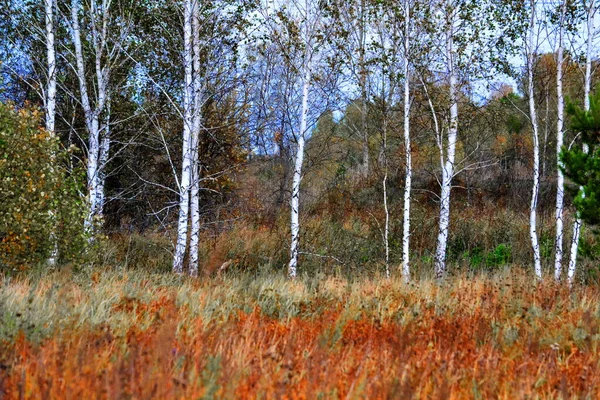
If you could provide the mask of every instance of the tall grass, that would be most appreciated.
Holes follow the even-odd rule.
[[[373,275],[349,278],[342,274],[319,274],[290,281],[282,274],[269,271],[226,273],[219,277],[190,280],[176,276],[138,271],[59,273],[41,277],[3,279],[0,289],[0,397],[7,398],[294,398],[597,398],[600,394],[600,383],[595,379],[600,371],[600,289],[594,286],[578,286],[571,291],[550,281],[537,282],[519,268],[507,268],[491,273],[459,274],[442,283],[427,279],[408,286],[398,276],[390,280]]]

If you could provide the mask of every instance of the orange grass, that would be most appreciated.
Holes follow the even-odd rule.
[[[600,398],[599,313],[600,290],[595,287],[580,287],[571,292],[548,281],[537,284],[526,276],[460,277],[441,284],[425,281],[407,287],[399,280],[369,279],[354,282],[324,277],[308,282],[288,282],[281,278],[252,277],[161,283],[158,278],[128,277],[107,273],[90,280],[63,278],[60,289],[52,291],[54,276],[35,281],[4,282],[2,287],[4,318],[25,306],[32,317],[39,298],[46,297],[74,310],[54,322],[55,308],[43,323],[54,325],[37,336],[25,325],[13,336],[6,334],[0,346],[0,398],[101,399],[136,398],[279,398],[302,399],[333,398],[453,398]],[[95,302],[96,296],[111,304],[98,319],[86,319],[81,316],[104,302]]]

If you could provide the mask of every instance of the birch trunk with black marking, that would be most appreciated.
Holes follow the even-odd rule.
[[[201,67],[200,54],[201,47],[200,42],[200,15],[198,1],[194,1],[193,18],[193,64],[194,68],[193,85],[194,94],[193,101],[193,119],[191,149],[192,155],[192,177],[190,193],[191,232],[190,233],[190,259],[189,274],[194,277],[198,276],[199,261],[200,225],[200,215],[199,192],[200,172],[198,148],[201,125],[201,98],[202,92],[200,71]]]
[[[85,221],[85,226],[88,231],[93,234],[94,219],[100,208],[100,202],[102,198],[99,192],[99,170],[100,136],[99,116],[105,105],[101,102],[104,98],[104,85],[98,86],[98,105],[93,109],[91,104],[88,87],[86,80],[86,71],[81,40],[81,31],[79,21],[79,10],[80,8],[78,0],[72,0],[71,5],[72,29],[72,37],[75,49],[76,65],[76,72],[79,84],[81,104],[84,112],[86,129],[88,133],[88,149],[86,170],[87,172],[87,183],[89,195],[89,209]],[[101,82],[102,78],[101,76],[97,79]]]
[[[365,0],[361,0],[360,8],[359,37],[359,57],[361,100],[361,123],[362,147],[362,160],[361,173],[364,179],[369,176],[370,164],[369,141],[369,136],[367,120],[368,116],[368,98],[367,77],[368,73],[366,63],[366,40],[367,36],[366,15],[366,7]]]
[[[105,196],[106,169],[109,159],[111,140],[111,135],[110,118],[111,114],[110,101],[110,96],[106,102],[106,115],[104,123],[100,131],[101,133],[99,156],[98,183],[98,191],[99,199],[98,201],[100,205],[97,214],[98,216],[102,217],[104,204],[106,203]]]
[[[383,237],[385,250],[385,272],[388,279],[390,278],[390,268],[389,261],[390,257],[389,238],[389,234],[390,218],[388,202],[388,179],[389,169],[387,149],[388,131],[388,125],[387,110],[384,110],[383,115],[384,115],[382,123],[383,137],[382,149],[383,153],[384,175],[382,181],[383,197],[383,201],[385,217]],[[385,106],[387,108],[387,102]]]
[[[56,60],[55,39],[54,16],[54,7],[53,0],[45,0],[45,33],[47,56],[47,82],[44,99],[45,107],[45,123],[46,129],[52,137],[55,137],[56,99]],[[52,247],[52,251],[47,261],[50,266],[54,266],[57,262],[59,249],[58,248],[58,242],[56,232],[56,210],[52,208],[49,212],[52,227],[50,233],[50,240]]]
[[[57,85],[56,80],[56,60],[55,39],[54,16],[54,0],[45,0],[45,23],[46,39],[47,61],[47,85],[45,95],[45,106],[46,110],[45,121],[46,129],[50,134],[54,136],[55,132],[56,102],[56,89]]]
[[[446,154],[441,154],[441,158],[442,180],[441,185],[440,208],[439,227],[435,259],[435,272],[437,278],[441,278],[446,272],[446,253],[449,229],[450,217],[450,200],[452,180],[454,175],[456,145],[458,130],[457,75],[456,67],[454,63],[454,59],[455,51],[453,42],[454,40],[454,16],[451,14],[447,23],[445,45],[449,90],[450,112],[446,148]]]
[[[563,1],[560,13],[558,39],[557,60],[557,79],[556,83],[557,87],[557,145],[556,149],[557,159],[557,184],[556,207],[556,212],[555,216],[556,220],[555,257],[555,263],[554,272],[555,280],[560,280],[562,274],[563,242],[564,182],[564,176],[562,170],[562,164],[560,160],[560,154],[563,144],[564,108],[563,85],[563,65],[564,61],[563,54],[563,43],[564,21],[566,1]]]
[[[291,236],[290,259],[288,270],[289,278],[295,278],[297,274],[299,243],[300,223],[299,219],[300,195],[300,185],[302,177],[302,169],[304,156],[305,138],[308,115],[308,101],[311,73],[310,59],[307,53],[305,58],[304,67],[304,74],[302,82],[302,100],[299,129],[297,135],[297,146],[294,165],[291,202]]]
[[[410,0],[405,0],[404,5],[405,8],[404,13],[405,33],[404,42],[404,134],[405,156],[405,179],[404,196],[403,219],[402,256],[402,268],[404,280],[410,282],[410,214],[411,198],[412,176],[412,161],[411,148],[410,125],[410,85],[409,62],[409,51],[410,44],[409,40],[410,30]]]
[[[593,40],[595,25],[594,21],[595,13],[595,0],[591,0],[588,6],[586,17],[587,33],[586,56],[584,90],[584,111],[590,111],[590,102],[589,98],[591,89],[592,61]],[[570,286],[573,283],[575,276],[577,262],[578,248],[582,223],[582,222],[579,212],[577,212],[573,230],[570,252],[570,257],[568,271],[568,282]],[[583,148],[584,153],[589,153],[589,146],[584,143]]]
[[[535,36],[535,21],[536,15],[535,0],[531,0],[531,13],[529,31],[526,54],[528,85],[529,108],[532,131],[533,149],[533,175],[532,196],[530,205],[529,226],[531,244],[533,252],[533,257],[535,273],[538,278],[542,278],[540,251],[537,230],[537,206],[539,194],[540,172],[539,167],[540,163],[539,148],[539,137],[534,90],[534,78],[535,46],[534,42]]]
[[[89,211],[85,220],[85,227],[93,239],[95,221],[102,216],[105,200],[104,185],[111,144],[110,113],[110,101],[109,80],[112,66],[116,65],[116,60],[124,46],[126,24],[123,24],[119,43],[113,43],[113,49],[108,50],[110,19],[110,0],[103,0],[100,4],[95,0],[89,1],[89,31],[91,35],[91,49],[89,53],[93,59],[94,71],[94,84],[91,91],[86,80],[86,64],[93,64],[86,59],[82,43],[82,35],[79,17],[81,7],[78,0],[71,0],[71,33],[75,51],[75,68],[80,90],[80,102],[84,112],[86,130],[88,134],[88,144],[86,166],[89,197]]]
[[[184,5],[184,41],[183,58],[184,62],[183,115],[182,162],[181,178],[179,184],[179,210],[177,236],[175,252],[173,262],[173,272],[180,274],[183,273],[183,264],[187,246],[188,226],[190,207],[190,189],[192,181],[193,158],[192,152],[193,111],[194,92],[193,87],[193,40],[192,36],[193,26],[193,11],[192,0],[185,0]]]

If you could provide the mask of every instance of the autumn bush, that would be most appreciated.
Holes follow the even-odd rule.
[[[69,168],[68,164],[70,153],[68,149],[63,149],[57,139],[40,126],[41,113],[35,108],[16,109],[13,105],[0,103],[0,201],[3,205],[0,209],[0,271],[22,270],[45,260],[57,249],[61,262],[78,259],[85,244],[83,229],[83,214],[85,205],[80,192],[83,188],[81,171],[75,168]]]

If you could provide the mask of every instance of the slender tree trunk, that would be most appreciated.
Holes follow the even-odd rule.
[[[554,274],[557,281],[561,279],[562,271],[563,245],[563,217],[564,185],[564,178],[562,170],[562,164],[560,160],[560,154],[563,143],[564,106],[563,89],[563,27],[566,2],[563,1],[561,8],[557,56],[557,127],[557,146],[556,150],[557,158],[557,184],[556,207],[556,229],[555,252],[555,269]]]
[[[55,40],[54,17],[54,7],[53,0],[45,0],[45,17],[46,39],[48,77],[45,95],[46,116],[45,114],[46,129],[52,137],[55,137],[56,94],[56,63]],[[49,212],[52,228],[50,234],[50,240],[53,247],[51,254],[47,261],[50,266],[55,266],[58,256],[58,242],[56,234],[56,210],[52,209]]]
[[[549,104],[549,88],[550,87],[546,86],[545,111],[545,119],[544,139],[542,148],[541,163],[541,168],[540,172],[542,177],[546,177],[547,173],[546,161],[547,145],[550,131],[549,122],[550,102]]]
[[[198,149],[199,145],[199,137],[201,126],[201,104],[200,55],[200,22],[198,1],[194,0],[193,19],[193,56],[194,72],[193,81],[194,97],[193,101],[194,107],[192,141],[192,182],[190,195],[191,197],[191,224],[190,247],[190,265],[189,272],[191,276],[198,276],[199,252],[200,218],[199,197],[199,186],[200,174]]]
[[[45,100],[46,112],[45,119],[46,125],[46,129],[51,135],[55,135],[56,96],[56,63],[55,40],[54,15],[53,0],[45,0],[45,17],[46,39],[47,59],[48,77]]]
[[[185,0],[184,5],[184,77],[183,100],[184,116],[183,133],[182,166],[181,178],[179,184],[179,194],[180,198],[176,248],[173,263],[173,271],[179,274],[183,273],[183,265],[187,244],[188,225],[190,205],[190,190],[193,164],[192,149],[193,109],[193,62],[192,25],[193,13],[192,0]]]
[[[532,126],[533,146],[533,180],[532,195],[530,209],[530,236],[534,258],[534,263],[535,273],[538,278],[542,277],[540,252],[537,231],[537,217],[536,212],[539,193],[539,186],[540,172],[539,167],[540,163],[539,150],[539,138],[537,118],[534,94],[534,64],[535,60],[534,47],[535,17],[535,0],[531,0],[531,15],[529,36],[528,40],[527,59],[528,89],[530,116]]]
[[[361,4],[359,29],[360,41],[359,57],[360,73],[361,103],[361,131],[363,146],[363,157],[361,171],[363,178],[367,178],[369,174],[370,164],[369,142],[368,123],[367,125],[368,101],[367,78],[368,72],[366,66],[366,58],[365,54],[366,50],[366,22],[365,17],[366,9],[365,0],[361,0]]]
[[[589,112],[590,106],[590,101],[589,99],[591,87],[591,56],[593,48],[593,40],[595,25],[594,26],[595,1],[591,0],[588,6],[587,15],[587,38],[586,61],[585,79],[584,86],[584,109]],[[578,247],[582,222],[579,212],[577,212],[573,230],[573,235],[571,243],[569,267],[568,270],[568,281],[569,285],[572,285],[575,276],[578,251]],[[583,148],[584,153],[588,153],[589,149],[588,145],[584,143]]]
[[[300,192],[300,185],[302,177],[302,170],[304,154],[305,137],[308,115],[308,99],[311,76],[311,70],[310,59],[307,53],[305,62],[305,68],[302,86],[302,100],[299,130],[297,136],[298,140],[294,166],[292,190],[291,203],[291,237],[290,260],[288,268],[288,273],[291,278],[295,278],[297,274],[298,257],[299,247],[299,238],[300,226],[299,222]]]
[[[361,114],[362,146],[363,158],[362,162],[361,171],[361,175],[365,178],[369,177],[370,163],[369,138],[367,124],[367,114],[366,91],[362,97],[361,104]]]
[[[98,210],[97,215],[102,216],[103,214],[103,210],[105,203],[105,194],[106,170],[109,158],[111,141],[111,128],[110,124],[111,120],[110,98],[106,102],[106,113],[101,133],[99,156],[98,185],[98,193],[99,197],[98,202]]]
[[[95,111],[91,107],[86,79],[85,69],[79,21],[79,4],[78,0],[72,0],[71,4],[72,22],[72,30],[76,61],[77,75],[79,83],[81,102],[84,112],[88,136],[87,181],[89,196],[89,203],[90,209],[85,221],[85,227],[91,233],[93,233],[93,221],[98,211],[101,198],[98,182],[100,144],[99,114],[102,109],[103,104],[99,101]]]
[[[99,143],[98,156],[98,164],[96,170],[96,203],[94,206],[94,217],[102,218],[105,200],[105,187],[106,167],[109,157],[111,141],[110,132],[110,96],[108,90],[109,69],[102,65],[107,38],[108,20],[109,12],[108,8],[110,4],[110,0],[102,0],[100,11],[98,8],[96,0],[90,0],[92,44],[94,48],[95,58],[96,88],[97,99],[95,111],[93,111],[98,122],[98,139]],[[96,18],[98,12],[101,16],[101,25],[98,29]]]
[[[403,274],[404,280],[409,283],[410,279],[410,214],[411,198],[412,176],[412,160],[411,149],[410,126],[410,85],[409,62],[410,44],[409,40],[410,28],[410,0],[405,0],[404,5],[405,9],[405,13],[404,17],[405,21],[404,62],[404,133],[405,155],[405,180],[404,197],[403,220],[402,256]]]
[[[442,164],[442,182],[441,186],[439,231],[437,241],[435,264],[436,277],[440,278],[446,273],[446,252],[449,229],[450,215],[450,200],[452,180],[454,173],[455,153],[458,129],[457,77],[454,62],[453,32],[454,28],[454,21],[451,15],[446,34],[446,55],[448,66],[449,85],[450,117],[446,148],[446,159],[444,164]]]
[[[383,140],[382,147],[383,154],[384,174],[382,182],[383,194],[383,201],[385,217],[383,239],[384,239],[385,255],[385,268],[386,276],[389,280],[390,276],[389,257],[390,253],[389,244],[389,231],[390,219],[388,203],[387,180],[388,182],[388,160],[387,149],[388,125],[387,104],[387,100],[384,105],[383,120]],[[385,100],[385,93],[381,98]]]

